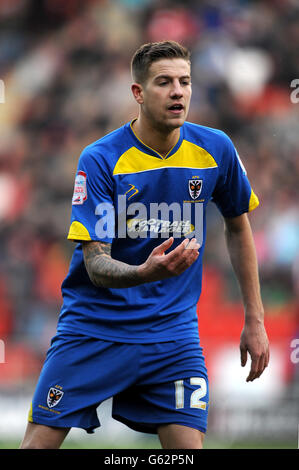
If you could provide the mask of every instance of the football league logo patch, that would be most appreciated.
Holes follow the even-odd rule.
[[[78,171],[78,172],[75,179],[74,190],[72,201],[72,204],[75,205],[83,204],[83,203],[87,198],[87,191],[86,184],[87,176],[85,172],[83,171]]]
[[[62,398],[64,394],[64,392],[54,387],[51,387],[49,390],[47,398],[47,404],[49,408],[51,408],[55,406],[59,403]]]
[[[189,180],[189,193],[192,199],[197,199],[201,193],[202,187],[202,179],[191,179],[193,180]]]

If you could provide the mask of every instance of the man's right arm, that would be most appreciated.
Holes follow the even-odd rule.
[[[111,258],[111,244],[102,242],[94,241],[83,242],[83,252],[86,269],[93,284],[98,287],[111,288],[126,288],[136,286],[144,283],[151,282],[179,275],[192,264],[197,259],[199,246],[195,239],[185,239],[173,250],[167,254],[164,253],[170,248],[173,243],[173,238],[171,237],[155,248],[144,263],[140,265],[131,265],[115,259]]]
[[[142,283],[138,270],[138,266],[130,265],[114,259],[111,256],[111,244],[102,242],[83,242],[83,250],[85,266],[89,276],[94,285],[98,287],[115,287],[113,288],[130,287],[135,286]]]

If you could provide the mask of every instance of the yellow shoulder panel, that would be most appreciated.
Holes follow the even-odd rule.
[[[116,164],[112,175],[120,174],[135,173],[144,171],[154,169],[160,168],[163,164],[163,160],[153,156],[146,154],[135,147],[131,147],[131,148],[121,155]]]
[[[213,157],[208,151],[201,147],[193,143],[184,139],[178,151],[168,158],[169,163],[171,163],[171,166],[178,167],[194,168],[203,169],[217,167],[218,165]]]
[[[91,241],[91,238],[88,231],[83,224],[77,221],[73,221],[70,227],[67,239],[72,240],[78,240]]]
[[[146,154],[134,146],[121,155],[114,169],[113,173],[114,175],[121,174],[135,173],[164,168],[174,168],[178,167],[185,168],[203,169],[208,168],[217,167],[217,164],[213,157],[204,149],[188,141],[184,140],[178,150],[174,154],[167,158],[159,158]]]

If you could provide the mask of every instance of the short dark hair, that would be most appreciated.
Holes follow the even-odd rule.
[[[131,65],[131,71],[134,82],[135,81],[138,83],[144,83],[148,76],[148,72],[149,68],[152,63],[161,59],[176,58],[182,58],[190,63],[190,53],[188,49],[175,41],[166,40],[168,41],[155,42],[143,44],[135,53],[132,58]]]

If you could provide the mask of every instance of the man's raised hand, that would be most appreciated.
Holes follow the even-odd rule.
[[[149,282],[156,281],[180,275],[182,273],[198,259],[200,246],[195,238],[190,239],[185,239],[173,250],[167,254],[165,252],[173,245],[174,238],[170,237],[157,247],[155,247],[147,259],[138,269],[138,273],[144,280],[144,282]]]

